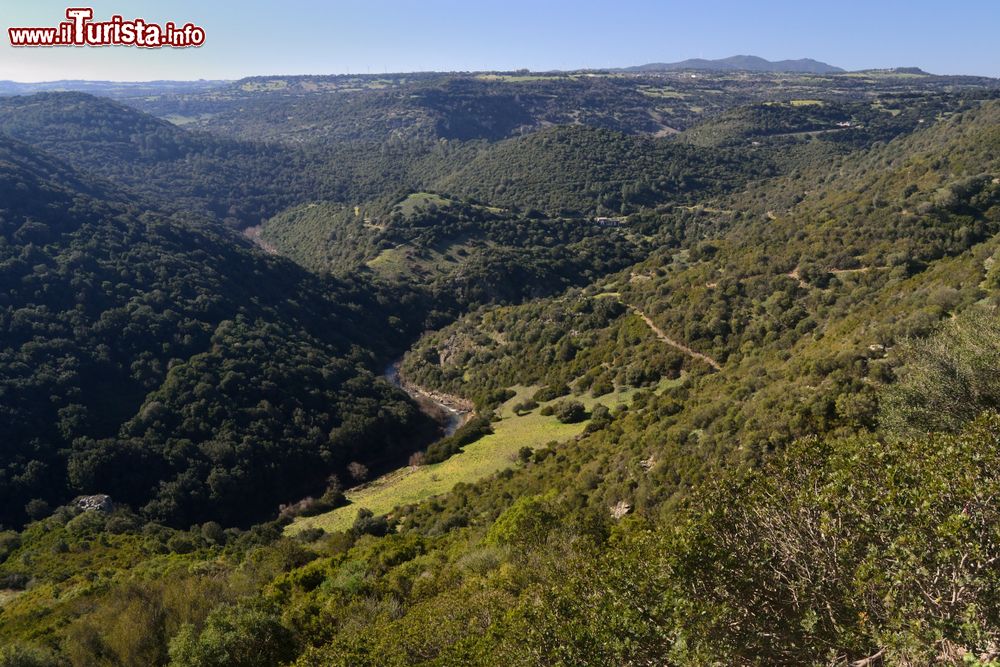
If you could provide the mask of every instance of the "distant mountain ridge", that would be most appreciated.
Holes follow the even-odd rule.
[[[640,72],[645,71],[664,71],[687,70],[774,72],[788,72],[821,74],[844,73],[844,69],[819,61],[808,58],[793,60],[769,61],[761,57],[749,55],[739,55],[726,58],[713,60],[697,58],[673,63],[653,63],[623,68],[626,71]]]

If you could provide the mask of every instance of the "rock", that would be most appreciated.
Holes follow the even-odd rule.
[[[620,519],[631,512],[632,508],[631,504],[623,500],[617,503],[610,508],[610,512],[612,517],[617,520]]]
[[[95,494],[97,495],[82,496],[78,497],[74,502],[76,506],[85,511],[96,511],[104,513],[111,513],[114,508],[114,504],[110,496],[103,494]]]

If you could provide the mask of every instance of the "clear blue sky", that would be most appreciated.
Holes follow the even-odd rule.
[[[0,7],[0,79],[31,81],[77,78],[121,80],[236,78],[246,75],[441,70],[570,69],[612,67],[696,57],[715,58],[748,53],[771,59],[810,57],[849,69],[916,65],[933,72],[1000,76],[1000,0],[832,0],[828,2],[772,0],[619,0],[615,2],[548,0],[327,0],[245,0],[239,3],[216,0],[93,0],[95,17],[104,20],[116,13],[158,22],[193,22],[206,28],[208,42],[198,50],[142,50],[130,47],[11,49],[5,32],[8,26],[53,26],[63,17],[66,6],[88,6],[83,0],[4,0]]]

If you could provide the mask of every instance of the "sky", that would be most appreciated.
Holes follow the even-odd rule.
[[[811,57],[849,70],[916,65],[932,73],[1000,76],[1000,0],[833,0],[826,2],[771,0],[615,0],[505,0],[244,0],[235,3],[218,0],[92,0],[0,0],[0,79],[35,81],[70,79],[133,81],[157,80],[232,79],[254,75],[364,73],[423,71],[540,70],[620,67],[651,62],[671,62],[693,57],[717,58],[746,53],[772,59]],[[11,48],[6,28],[55,26],[64,19],[67,6],[93,6],[96,20],[107,20],[114,14],[156,22],[194,23],[206,29],[206,42],[201,48],[148,50],[122,46],[100,47]]]

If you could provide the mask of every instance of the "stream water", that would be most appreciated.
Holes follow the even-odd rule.
[[[401,360],[397,360],[387,366],[383,374],[386,380],[407,393],[418,402],[429,402],[439,409],[445,418],[442,422],[445,437],[453,435],[466,420],[468,413],[456,409],[434,398],[426,393],[404,385],[401,379],[399,369]]]

